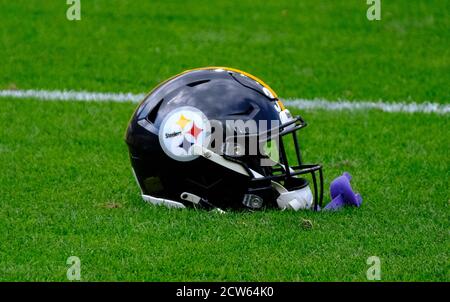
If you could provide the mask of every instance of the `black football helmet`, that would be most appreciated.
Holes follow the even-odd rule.
[[[300,116],[293,117],[278,98],[275,92],[261,80],[243,71],[224,67],[206,67],[187,71],[173,77],[159,85],[144,98],[133,115],[127,130],[126,138],[133,170],[144,200],[154,204],[161,204],[172,207],[199,207],[207,209],[234,209],[245,208],[254,210],[271,207],[279,207],[283,209],[317,209],[322,206],[323,192],[323,178],[321,166],[316,164],[303,164],[297,134],[298,130],[307,125]],[[310,174],[314,195],[310,188],[310,181],[303,176]]]

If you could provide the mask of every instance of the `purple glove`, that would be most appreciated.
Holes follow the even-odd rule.
[[[323,210],[337,210],[341,208],[346,205],[350,205],[359,207],[362,202],[362,198],[359,194],[355,194],[352,189],[350,183],[351,178],[352,178],[350,174],[344,171],[343,175],[338,177],[331,182],[330,188],[330,192],[332,200]]]

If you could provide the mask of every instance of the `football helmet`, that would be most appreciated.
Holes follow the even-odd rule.
[[[193,206],[208,209],[248,209],[255,210],[272,207],[287,209],[318,209],[322,206],[323,194],[323,178],[321,164],[303,164],[300,149],[298,131],[306,126],[306,122],[299,116],[293,117],[269,86],[254,76],[236,69],[223,67],[208,67],[186,71],[167,80],[156,87],[142,101],[131,118],[126,134],[132,168],[144,200],[151,203],[181,208]],[[311,179],[313,191],[310,187]]]

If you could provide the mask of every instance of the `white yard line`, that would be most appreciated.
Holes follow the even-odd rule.
[[[347,101],[343,100],[335,101],[331,101],[320,99],[306,100],[308,99],[290,99],[283,102],[288,106],[305,109],[343,110],[362,110],[377,109],[386,112],[395,112],[418,113],[427,113],[446,114],[450,113],[450,104],[429,103],[431,102],[422,103],[386,102],[378,101],[380,102],[366,101]]]
[[[99,102],[103,101],[124,102],[139,102],[144,96],[144,94],[122,93],[107,93],[97,92],[75,91],[61,91],[55,90],[51,91],[43,90],[0,90],[0,97],[6,97],[22,99],[35,99],[45,101],[49,100],[66,101],[95,101]]]
[[[288,106],[304,109],[344,110],[360,110],[377,109],[386,112],[426,113],[446,114],[450,113],[450,104],[428,103],[385,102],[361,101],[348,101],[342,100],[336,101],[332,101],[321,99],[288,99],[283,102]],[[35,99],[45,101],[49,100],[54,101],[93,101],[100,102],[104,101],[123,102],[139,102],[146,94],[122,93],[107,93],[97,92],[75,91],[60,91],[56,90],[52,91],[42,90],[0,90],[0,98],[3,97],[23,99]]]

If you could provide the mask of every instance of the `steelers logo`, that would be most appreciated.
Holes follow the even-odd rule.
[[[198,155],[194,154],[192,148],[195,145],[207,146],[210,135],[211,128],[208,120],[202,112],[196,108],[188,106],[184,106],[176,109],[169,113],[164,119],[161,124],[159,132],[159,141],[165,153],[172,158],[179,161],[190,161],[198,157]]]

